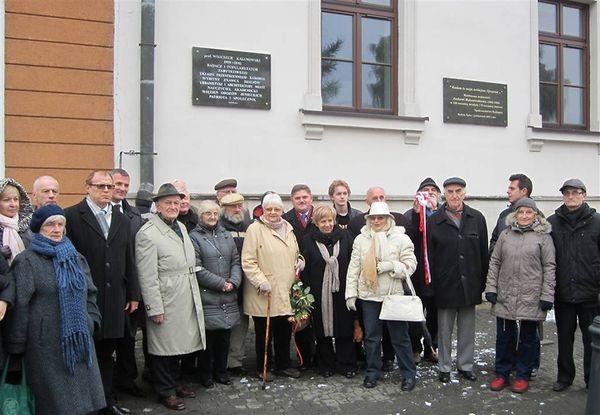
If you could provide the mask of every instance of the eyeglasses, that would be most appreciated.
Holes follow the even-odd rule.
[[[114,184],[100,184],[90,183],[89,186],[92,186],[98,188],[96,189],[107,190],[113,189],[115,188]]]
[[[582,195],[584,192],[580,190],[565,190],[561,193],[566,197],[572,197]]]

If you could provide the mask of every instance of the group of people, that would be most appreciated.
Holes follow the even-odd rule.
[[[34,181],[30,198],[23,186],[10,178],[0,180],[0,319],[4,328],[0,360],[14,372],[23,358],[28,383],[36,398],[36,414],[128,414],[117,402],[117,391],[141,397],[135,353],[136,332],[142,331],[145,372],[164,407],[175,410],[185,409],[185,399],[197,395],[183,380],[190,376],[207,388],[232,383],[230,376],[246,375],[243,363],[246,337],[251,317],[255,332],[256,372],[267,383],[273,375],[295,378],[310,367],[326,378],[338,373],[350,379],[358,375],[358,359],[365,359],[364,388],[375,388],[383,373],[398,366],[404,392],[415,388],[418,362],[425,359],[438,365],[440,382],[450,382],[452,369],[452,333],[457,325],[456,368],[460,377],[474,382],[475,309],[485,296],[497,321],[495,374],[489,388],[497,392],[509,385],[514,392],[525,393],[539,366],[542,325],[548,311],[554,307],[558,332],[558,375],[552,389],[564,392],[576,377],[573,355],[574,333],[578,323],[583,337],[585,383],[590,380],[591,340],[587,328],[599,311],[600,277],[600,215],[586,203],[586,187],[580,179],[569,179],[560,187],[564,202],[546,219],[532,199],[532,181],[523,174],[511,175],[507,192],[510,205],[499,215],[489,246],[485,217],[465,202],[466,182],[457,176],[446,179],[441,189],[431,177],[420,182],[412,208],[404,213],[390,212],[384,189],[372,186],[366,193],[367,212],[360,212],[349,205],[350,187],[344,180],[333,180],[328,191],[332,203],[314,205],[310,187],[300,183],[289,193],[293,208],[285,213],[281,195],[269,190],[250,214],[233,178],[215,184],[216,198],[192,207],[185,182],[177,180],[161,185],[155,195],[148,189],[139,192],[134,207],[126,200],[131,176],[123,169],[92,171],[85,180],[86,196],[81,202],[63,210],[59,205],[59,182],[48,175]],[[380,315],[386,295],[403,295],[410,279],[424,307],[425,323],[381,319]],[[300,280],[315,298],[309,321],[297,325],[290,295],[291,286]],[[293,334],[300,363],[296,368],[289,354]]]

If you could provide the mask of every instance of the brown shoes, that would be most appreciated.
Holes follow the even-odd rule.
[[[182,399],[174,395],[171,395],[166,398],[162,399],[161,402],[165,407],[171,410],[183,410],[185,409],[185,405]]]
[[[197,396],[196,395],[195,391],[190,388],[186,386],[181,386],[176,389],[176,396],[180,398],[194,398]]]

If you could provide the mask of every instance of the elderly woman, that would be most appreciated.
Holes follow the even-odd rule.
[[[213,381],[227,385],[232,383],[227,372],[227,363],[231,330],[239,321],[239,310],[237,302],[237,289],[241,286],[242,275],[239,255],[232,235],[218,223],[220,207],[213,201],[206,201],[200,203],[198,212],[200,221],[197,227],[190,232],[190,237],[195,249],[197,264],[201,268],[196,274],[200,288],[204,312],[206,335],[206,350],[200,353],[198,363],[201,383],[208,388],[214,385]]]
[[[555,280],[555,251],[553,241],[550,235],[551,225],[539,212],[534,201],[528,197],[515,202],[515,211],[507,216],[506,221],[507,227],[501,234],[495,246],[490,262],[487,278],[485,298],[493,304],[491,311],[497,318],[496,357],[496,375],[489,387],[496,392],[503,389],[508,383],[511,370],[516,361],[516,379],[512,385],[513,392],[522,393],[528,389],[530,375],[536,361],[537,323],[545,320],[547,311],[553,307]],[[519,320],[520,328],[516,328]]]
[[[278,374],[289,377],[299,377],[299,370],[290,367],[290,345],[292,326],[287,320],[292,314],[290,299],[290,290],[296,276],[296,271],[301,263],[298,246],[292,226],[282,218],[283,203],[279,195],[275,193],[265,194],[262,202],[263,214],[260,218],[250,225],[247,231],[242,252],[242,267],[247,279],[244,283],[244,313],[252,317],[255,327],[255,347],[258,372],[262,370],[264,361],[267,314],[267,305],[270,300],[270,326],[269,339],[274,342],[275,362]],[[267,359],[270,367],[272,361],[269,346]],[[267,372],[266,382],[270,380]]]
[[[2,240],[2,244],[0,248],[0,273],[5,273],[8,267],[17,254],[25,250],[30,240],[29,225],[33,211],[32,205],[25,189],[16,181],[10,178],[4,178],[0,180],[0,235]]]
[[[315,331],[318,369],[322,376],[329,377],[337,370],[348,378],[356,376],[356,359],[353,341],[354,323],[356,313],[347,309],[345,303],[344,295],[346,287],[346,275],[352,250],[352,244],[349,234],[340,228],[336,223],[336,210],[328,205],[319,205],[313,209],[312,221],[316,227],[312,227],[302,240],[305,263],[305,268],[303,272],[303,281],[310,286],[311,291],[315,298],[314,308],[311,314],[312,325]],[[335,338],[335,352],[333,345],[333,338]]]
[[[151,217],[136,234],[136,261],[143,300],[146,308],[148,345],[150,364],[154,387],[163,405],[169,409],[176,410],[186,409],[182,398],[195,398],[194,391],[184,386],[177,386],[175,379],[178,375],[177,365],[178,357],[204,349],[205,341],[203,311],[196,274],[196,260],[194,248],[184,225],[177,221],[181,200],[185,195],[181,193],[170,182],[161,186],[153,199],[156,205],[157,214]]]
[[[389,294],[404,294],[402,280],[410,277],[416,267],[416,258],[414,254],[414,246],[402,227],[397,227],[386,202],[374,202],[366,216],[366,223],[354,241],[351,260],[348,270],[345,295],[348,310],[356,310],[356,300],[359,299],[362,310],[363,325],[365,329],[365,345],[367,356],[367,368],[363,386],[367,388],[374,388],[381,375],[381,345],[383,324],[387,325],[392,343],[403,379],[401,389],[408,392],[414,388],[416,380],[416,368],[413,357],[407,321],[381,321],[379,317],[384,297]]]
[[[11,272],[16,284],[16,301],[10,320],[8,350],[10,354],[24,354],[27,381],[36,399],[35,413],[39,415],[85,414],[102,409],[106,405],[92,337],[94,330],[99,327],[101,318],[96,303],[96,292],[87,263],[65,235],[65,212],[58,205],[48,205],[36,210],[31,221],[32,240],[29,248],[16,257],[12,265]]]

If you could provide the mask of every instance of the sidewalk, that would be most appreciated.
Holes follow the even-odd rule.
[[[437,368],[427,363],[419,365],[417,387],[411,392],[402,392],[395,375],[389,375],[374,389],[362,388],[363,373],[351,380],[339,375],[326,379],[310,371],[298,379],[275,378],[263,392],[260,382],[255,377],[233,378],[234,384],[230,386],[217,385],[212,389],[207,390],[195,383],[190,384],[197,392],[197,398],[186,400],[187,409],[183,411],[169,411],[158,403],[148,384],[144,382],[139,383],[148,395],[143,399],[121,396],[121,405],[128,408],[135,414],[216,414],[221,415],[242,413],[247,414],[304,414],[308,415],[337,413],[370,415],[383,414],[442,414],[446,415],[471,414],[485,415],[500,414],[561,414],[576,415],[585,413],[586,392],[582,371],[582,358],[581,335],[576,335],[576,349],[577,376],[573,385],[567,392],[559,393],[551,391],[556,373],[556,325],[552,320],[544,324],[545,339],[553,342],[542,346],[541,368],[538,377],[531,382],[529,391],[521,395],[512,393],[509,389],[499,392],[491,392],[487,386],[493,375],[494,361],[495,319],[489,314],[489,305],[483,304],[477,311],[475,371],[479,379],[474,382],[457,379],[454,372],[451,384],[441,384],[437,379]],[[251,374],[255,372],[254,344],[253,333],[249,333],[247,339],[247,358],[245,365]]]

